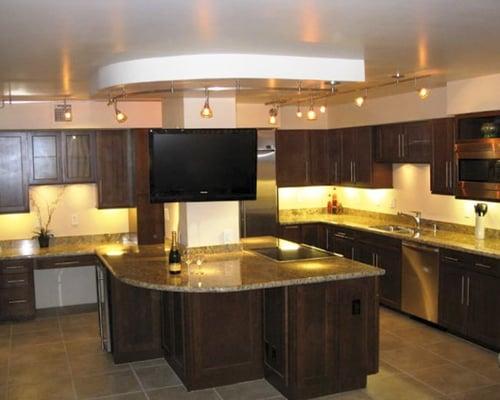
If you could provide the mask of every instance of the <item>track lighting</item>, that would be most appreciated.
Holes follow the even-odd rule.
[[[206,118],[208,119],[213,118],[213,112],[211,108],[210,109],[209,98],[209,92],[207,88],[205,90],[205,100],[204,105],[201,111],[200,110],[200,114],[202,118]]]
[[[320,111],[320,113],[326,113],[326,107],[325,105],[321,105],[319,109]]]
[[[277,121],[278,112],[278,108],[275,106],[269,110],[269,124],[274,125],[276,125]]]
[[[302,118],[303,116],[303,114],[300,108],[300,106],[301,105],[297,104],[297,108],[296,115],[298,118]]]
[[[312,101],[311,101],[309,109],[307,113],[307,120],[312,121],[317,119],[317,115],[315,109],[314,111],[314,106]]]
[[[72,106],[67,104],[67,101],[65,97],[64,102],[64,120],[68,122],[72,121]]]
[[[113,99],[113,104],[115,113],[115,117],[118,123],[123,123],[128,119],[127,115],[117,108],[117,99]]]
[[[415,88],[421,100],[423,100],[427,99],[430,93],[430,89],[423,87],[418,88],[417,85],[417,79],[415,76]]]
[[[361,107],[362,107],[367,97],[367,95],[368,89],[365,89],[365,94],[364,96],[360,96],[356,97],[354,101],[355,101],[356,106]]]

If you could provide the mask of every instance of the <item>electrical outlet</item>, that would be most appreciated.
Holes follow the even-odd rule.
[[[390,205],[391,209],[396,209],[396,200],[397,199],[393,198]]]
[[[71,225],[74,226],[78,226],[79,224],[79,218],[78,214],[72,214],[71,217]]]

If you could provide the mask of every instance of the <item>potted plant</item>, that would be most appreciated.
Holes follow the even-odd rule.
[[[50,223],[51,225],[53,215],[62,198],[65,188],[64,186],[59,191],[55,199],[51,203],[34,192],[31,197],[31,204],[37,216],[38,222],[38,228],[33,233],[36,235],[32,239],[38,239],[40,249],[49,247],[50,242],[50,238],[54,237],[54,236],[49,229]],[[45,222],[42,212],[42,207],[45,211],[46,217]],[[40,205],[43,201],[43,207]]]

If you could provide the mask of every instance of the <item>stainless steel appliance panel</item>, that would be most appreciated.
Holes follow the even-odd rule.
[[[98,309],[99,327],[102,349],[107,352],[111,352],[112,348],[110,326],[110,317],[109,302],[107,284],[107,273],[105,268],[97,264],[96,269],[97,298]]]
[[[269,235],[276,236],[277,230],[277,192],[275,162],[275,130],[258,130],[257,169],[257,193],[256,200],[252,201],[244,201],[240,203],[240,233],[241,237],[259,236]]]
[[[403,256],[402,275],[402,309],[403,311],[429,321],[437,323],[438,319],[438,302],[439,280],[439,250],[436,248],[408,242],[403,242],[402,252]]]

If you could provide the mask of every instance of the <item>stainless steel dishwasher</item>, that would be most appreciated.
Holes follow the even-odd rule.
[[[402,309],[403,311],[431,322],[437,322],[438,318],[439,267],[439,252],[438,248],[428,246],[404,241],[402,245],[403,262],[402,265]]]

